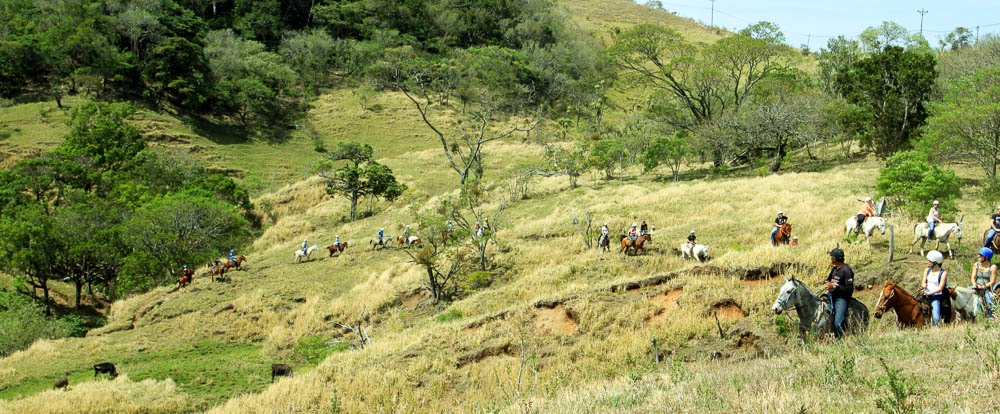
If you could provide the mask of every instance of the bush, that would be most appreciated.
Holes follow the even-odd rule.
[[[919,218],[925,214],[928,207],[933,200],[938,200],[941,204],[941,209],[955,211],[954,200],[960,196],[960,186],[955,172],[932,164],[927,154],[919,151],[905,151],[892,156],[886,161],[886,166],[881,172],[876,185],[877,191],[891,200],[911,216]]]
[[[336,342],[331,344],[327,339],[322,336],[306,336],[299,338],[295,346],[295,354],[310,364],[318,364],[332,354],[350,349],[351,345],[347,342]]]
[[[458,284],[459,294],[462,296],[468,295],[490,286],[493,281],[491,272],[485,271],[476,271],[458,279]]]
[[[436,321],[444,323],[444,322],[448,322],[453,321],[459,319],[463,317],[463,313],[457,309],[453,308],[448,311],[440,314],[435,317]]]
[[[59,317],[44,317],[44,307],[25,295],[4,289],[0,289],[0,357],[5,357],[17,351],[27,348],[35,341],[39,339],[54,339],[72,336],[83,336],[86,332],[79,317],[75,315]]]

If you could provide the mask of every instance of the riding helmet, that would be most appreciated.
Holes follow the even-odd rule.
[[[843,250],[838,247],[835,248],[829,252],[829,254],[832,258],[838,262],[845,262],[845,254]]]
[[[979,248],[978,254],[984,257],[987,261],[991,260],[993,256],[993,252],[990,248],[984,247],[980,249]]]
[[[930,261],[939,265],[943,263],[944,257],[942,253],[936,250],[931,250],[933,251],[928,252],[926,258]]]
[[[777,213],[778,215],[782,215],[785,213],[782,211],[778,211]]]
[[[938,200],[934,200],[932,204],[935,205],[939,205],[939,201]]]
[[[873,201],[871,197],[866,197],[865,201],[868,202]]]

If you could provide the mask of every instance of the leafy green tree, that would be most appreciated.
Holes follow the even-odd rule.
[[[0,220],[0,234],[4,235],[0,240],[0,267],[6,273],[25,277],[32,290],[32,295],[36,297],[38,289],[42,290],[43,302],[46,307],[46,315],[51,315],[51,304],[49,285],[49,281],[58,278],[56,263],[52,259],[54,254],[60,252],[60,245],[55,236],[53,221],[39,204],[30,204],[13,209],[7,208]]]
[[[879,157],[887,157],[897,151],[909,148],[913,137],[927,117],[926,104],[929,99],[937,73],[935,67],[935,59],[933,55],[905,50],[896,46],[887,47],[852,64],[849,70],[837,74],[838,89],[848,101],[863,108],[867,112],[868,122],[864,123],[865,129],[857,132],[864,138],[863,145],[874,150]]]
[[[278,52],[297,74],[307,88],[314,91],[321,86],[325,86],[330,78],[330,72],[334,66],[338,46],[335,40],[323,30],[313,29],[314,30],[299,32],[286,36],[282,41]]]
[[[202,108],[211,98],[212,91],[210,87],[211,78],[207,63],[202,46],[186,39],[178,37],[171,37],[158,42],[149,52],[147,56],[147,63],[142,67],[144,80],[151,95],[163,98],[175,105],[192,110]]]
[[[192,190],[184,192],[166,195],[141,207],[123,226],[125,245],[133,252],[125,258],[117,291],[128,292],[147,289],[158,284],[172,282],[178,276],[182,266],[208,262],[220,252],[226,251],[247,241],[251,235],[250,224],[234,206],[214,199],[212,195],[204,191]]]
[[[953,51],[959,50],[968,47],[972,44],[973,33],[967,27],[957,27],[955,30],[947,34],[943,39],[939,40],[940,45],[942,49],[946,48]]]
[[[625,149],[621,142],[611,139],[606,139],[594,143],[590,149],[588,159],[588,165],[592,168],[603,171],[608,179],[613,178],[616,166],[621,166],[621,161],[625,155]]]
[[[859,41],[848,39],[842,35],[830,39],[827,43],[827,47],[820,50],[818,55],[820,80],[825,91],[832,94],[838,94],[837,74],[849,72],[855,62],[862,58],[862,53]]]
[[[902,206],[904,210],[914,217],[921,217],[926,206],[933,200],[939,200],[943,208],[949,209],[954,208],[954,202],[961,194],[958,179],[954,171],[943,168],[931,163],[928,154],[916,151],[907,151],[898,153],[886,159],[886,167],[881,170],[875,187],[879,193],[893,200],[894,204]]]
[[[690,149],[689,144],[683,135],[679,133],[675,133],[670,135],[662,135],[654,138],[651,145],[642,153],[641,160],[645,169],[650,172],[659,166],[664,164],[668,165],[671,170],[673,181],[677,181],[680,168],[683,161],[690,153]]]
[[[938,153],[946,156],[951,159],[970,159],[976,162],[989,179],[996,177],[1000,166],[1000,65],[975,71],[971,74],[955,79],[948,79],[941,82],[942,95],[940,100],[931,104],[930,109],[931,114],[927,122],[928,135],[924,141],[934,147]]]
[[[70,132],[57,150],[71,157],[84,157],[89,165],[101,172],[124,169],[130,166],[136,155],[146,147],[146,142],[135,126],[126,121],[134,112],[132,105],[116,103],[90,102],[74,108],[70,122]]]
[[[0,357],[6,357],[16,352],[27,348],[37,340],[42,339],[56,339],[71,336],[82,336],[86,331],[80,327],[79,319],[71,315],[60,317],[41,317],[45,308],[32,299],[12,290],[0,288],[0,344]]]
[[[113,284],[117,277],[121,261],[128,253],[123,244],[120,225],[125,220],[125,214],[116,203],[85,193],[77,193],[73,198],[72,204],[55,210],[53,221],[53,232],[59,243],[60,250],[52,253],[51,258],[56,264],[60,274],[73,283],[75,294],[75,307],[79,310],[83,286],[91,287],[95,284]]]
[[[373,149],[370,145],[353,142],[340,142],[336,148],[328,152],[320,166],[320,175],[325,178],[328,193],[332,195],[341,195],[347,198],[351,204],[351,222],[357,218],[357,202],[364,197],[383,198],[392,201],[405,191],[406,186],[397,182],[392,172],[388,167],[373,161]],[[337,167],[337,163],[347,161],[347,164]]]

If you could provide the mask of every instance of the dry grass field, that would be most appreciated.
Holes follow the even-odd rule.
[[[231,171],[253,190],[257,204],[267,199],[273,221],[247,250],[246,270],[233,273],[231,282],[213,282],[203,266],[188,289],[161,288],[113,303],[107,324],[84,337],[41,341],[0,361],[0,413],[169,413],[494,412],[498,413],[697,412],[997,412],[1000,402],[983,394],[1000,380],[1000,331],[994,323],[964,323],[937,329],[898,330],[894,314],[873,321],[868,333],[839,342],[813,339],[805,349],[798,345],[795,316],[775,316],[770,308],[784,277],[798,277],[817,291],[830,263],[826,252],[840,243],[864,288],[855,295],[871,308],[877,296],[866,284],[894,277],[911,289],[923,263],[917,255],[905,255],[914,221],[890,216],[896,228],[896,261],[887,264],[887,237],[877,235],[872,246],[844,241],[842,222],[858,208],[857,199],[872,194],[881,163],[871,158],[837,161],[835,149],[820,149],[822,161],[791,160],[805,169],[768,176],[699,177],[693,165],[690,181],[668,182],[664,170],[645,175],[629,170],[613,181],[587,174],[573,190],[564,177],[535,177],[525,199],[510,205],[499,223],[491,284],[449,304],[434,304],[422,289],[426,273],[398,249],[372,251],[367,243],[380,226],[393,236],[442,196],[453,193],[456,181],[436,143],[404,99],[391,93],[377,95],[377,111],[364,111],[349,90],[333,90],[315,101],[305,128],[278,145],[245,140],[161,114],[142,111],[136,122],[161,145],[185,152],[215,168]],[[348,202],[328,196],[312,168],[321,155],[313,150],[315,138],[328,147],[345,140],[365,141],[411,190],[394,203],[379,203],[375,215],[344,224]],[[53,147],[64,130],[64,114],[41,102],[0,109],[0,127],[12,131],[0,148],[11,157]],[[711,33],[680,18],[617,0],[560,2],[583,24],[624,26],[648,21],[678,25],[691,37],[710,42]],[[642,219],[657,227],[647,253],[634,257],[586,248],[573,220],[591,213],[594,233],[606,221],[615,236]],[[543,158],[540,146],[513,138],[486,148],[488,182],[498,183],[518,164]],[[957,260],[945,263],[964,282],[977,237],[986,227],[986,218],[968,186],[960,207],[966,216],[966,237]],[[779,208],[789,214],[799,246],[769,247],[768,232]],[[710,248],[712,259],[704,264],[681,260],[677,249],[692,228]],[[352,349],[353,335],[339,324],[351,324],[362,314],[372,342],[363,349]],[[307,262],[294,263],[293,252],[304,238],[322,247]],[[113,380],[93,377],[93,363],[114,361],[122,375]],[[270,382],[271,363],[290,363],[295,375]],[[338,235],[351,245],[342,256],[328,257],[325,248]],[[54,382],[69,372],[69,390],[52,390]],[[976,171],[958,164],[959,175],[971,181]],[[656,364],[651,339],[656,338],[660,362]],[[962,213],[945,211],[946,220]]]

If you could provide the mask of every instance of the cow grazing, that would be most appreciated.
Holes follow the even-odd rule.
[[[65,377],[58,379],[54,384],[54,389],[65,389],[69,386],[69,382],[68,378],[70,374],[71,373],[67,372]]]
[[[116,368],[114,364],[109,362],[103,362],[94,365],[94,369],[95,373],[94,377],[96,378],[98,374],[109,374],[112,379],[118,376]]]
[[[276,376],[284,376],[288,377],[292,376],[293,372],[292,367],[286,364],[272,364],[272,378],[271,382],[273,383]]]

